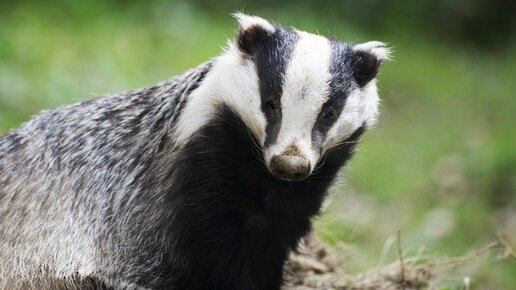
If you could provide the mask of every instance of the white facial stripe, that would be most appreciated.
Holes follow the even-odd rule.
[[[254,63],[248,60],[246,65],[243,65],[239,50],[230,44],[229,49],[222,55],[215,60],[212,71],[209,72],[201,85],[189,96],[189,100],[180,117],[176,126],[175,139],[177,144],[185,144],[188,139],[202,126],[208,123],[215,113],[216,106],[224,104],[233,109],[239,116],[259,141],[263,144],[265,136],[265,118],[261,110],[261,107],[258,84],[258,80]]]
[[[318,115],[322,106],[328,98],[329,83],[331,79],[331,75],[329,72],[329,66],[331,51],[329,42],[326,38],[315,35],[302,32],[298,32],[300,37],[293,52],[292,57],[289,63],[284,77],[283,90],[283,94],[281,98],[282,116],[281,125],[278,137],[275,144],[268,148],[266,154],[266,160],[269,161],[272,156],[281,154],[289,145],[294,144],[298,146],[302,153],[308,157],[314,167],[319,156],[312,148],[311,132]]]
[[[376,80],[373,80],[362,88],[355,89],[348,96],[343,111],[336,122],[328,132],[324,146],[324,150],[327,150],[338,145],[345,140],[354,132],[364,124],[369,127],[375,124],[377,118],[379,98],[376,86]]]

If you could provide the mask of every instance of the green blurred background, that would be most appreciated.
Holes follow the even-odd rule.
[[[110,93],[152,85],[219,54],[227,39],[234,38],[236,24],[229,14],[238,10],[264,17],[282,24],[356,43],[371,40],[386,41],[394,48],[394,61],[385,64],[379,77],[379,86],[383,100],[379,125],[364,137],[359,152],[346,169],[343,181],[333,188],[332,201],[316,224],[319,235],[341,251],[347,270],[354,272],[370,270],[383,260],[390,261],[397,259],[396,248],[389,245],[397,231],[401,231],[402,243],[407,255],[416,255],[422,248],[424,257],[452,257],[476,249],[494,239],[500,230],[510,238],[516,238],[516,81],[516,2],[507,0],[451,1],[441,0],[405,1],[265,1],[246,3],[230,0],[216,1],[57,1],[33,1],[0,2],[0,135],[18,126],[36,112]],[[516,263],[510,259],[498,260],[499,250],[479,257],[443,276],[444,289],[459,289],[463,277],[471,276],[473,289],[516,289]]]

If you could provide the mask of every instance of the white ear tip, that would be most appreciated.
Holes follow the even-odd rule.
[[[240,12],[236,12],[231,15],[238,21],[241,30],[245,30],[249,28],[254,26],[258,26],[268,31],[269,32],[273,33],[275,30],[274,26],[269,22],[261,17],[255,16],[246,15],[246,14]]]
[[[356,51],[361,51],[368,52],[374,55],[380,60],[387,60],[391,59],[391,52],[390,48],[387,47],[385,43],[378,41],[372,41],[368,42],[356,45],[352,49]]]

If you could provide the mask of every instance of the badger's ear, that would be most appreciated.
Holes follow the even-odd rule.
[[[255,51],[257,46],[269,35],[275,32],[274,26],[266,20],[259,17],[246,15],[241,13],[236,13],[232,15],[238,20],[239,26],[237,39],[237,43],[239,50],[248,55],[253,55]]]
[[[376,77],[380,66],[382,62],[390,59],[390,49],[386,47],[384,43],[376,41],[372,41],[353,46],[353,50],[352,63],[354,73],[354,77],[360,87],[364,86]]]

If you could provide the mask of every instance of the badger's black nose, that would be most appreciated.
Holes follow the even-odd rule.
[[[272,173],[276,178],[288,181],[300,181],[306,179],[310,174],[311,168],[309,160],[303,157],[295,155],[277,155],[272,158],[270,164],[270,168]]]

